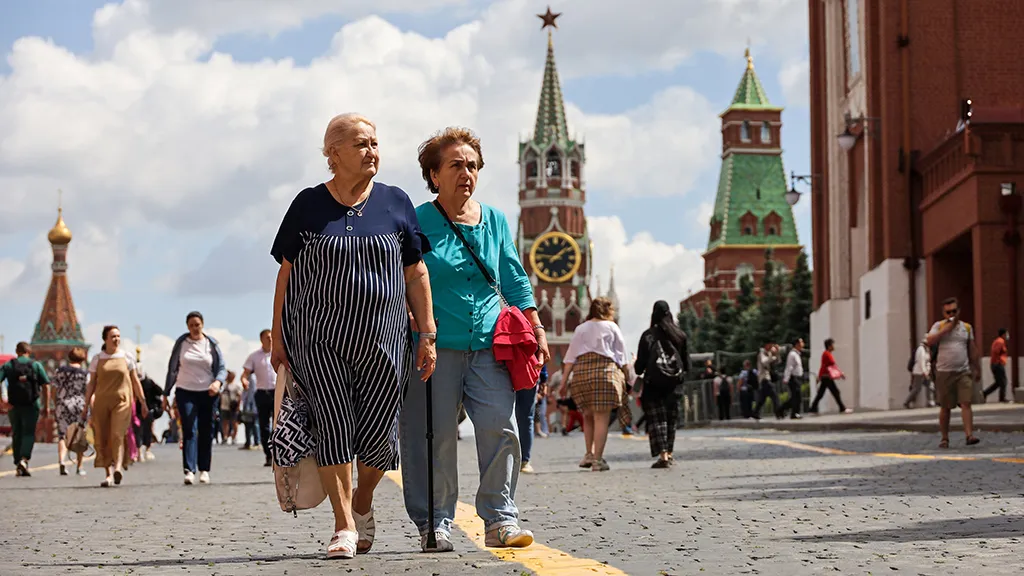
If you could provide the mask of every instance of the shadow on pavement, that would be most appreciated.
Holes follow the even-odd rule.
[[[1020,527],[1024,521],[1024,516],[1003,516],[1001,517],[965,518],[923,522],[912,526],[880,530],[871,530],[840,534],[826,534],[792,537],[787,540],[810,542],[910,542],[957,539],[982,539],[1011,538],[1021,536]]]
[[[751,484],[738,487],[719,487],[717,499],[724,501],[772,501],[823,498],[845,498],[899,496],[961,497],[967,495],[991,494],[995,497],[1007,497],[1007,487],[992,478],[991,467],[978,467],[979,462],[929,460],[919,461],[901,461],[897,463],[860,467],[809,470],[802,472],[784,472],[778,475],[804,476],[816,478],[812,480],[786,482],[781,478],[774,482],[758,482],[756,478],[769,476],[765,474],[753,476]],[[958,482],[950,482],[948,478],[958,478]],[[991,466],[1001,466],[997,462]]]
[[[238,556],[180,559],[157,559],[123,562],[118,561],[108,562],[76,562],[54,563],[22,563],[21,566],[43,568],[48,567],[89,568],[134,567],[155,567],[192,566],[227,564],[245,564],[257,562],[264,562],[268,563],[301,560],[321,560],[328,561],[322,552],[313,554],[267,555]],[[400,556],[419,555],[419,552],[393,551],[372,552],[374,556]]]

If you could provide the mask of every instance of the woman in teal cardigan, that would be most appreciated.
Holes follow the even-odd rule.
[[[544,331],[537,313],[532,286],[522,265],[504,213],[471,199],[483,161],[479,139],[468,129],[448,128],[419,146],[419,160],[428,189],[437,196],[437,202],[426,203],[415,209],[422,229],[432,248],[423,257],[429,272],[437,334],[419,333],[420,338],[436,337],[437,359],[432,381],[434,484],[434,526],[428,526],[425,386],[413,377],[400,418],[402,468],[405,503],[409,516],[418,527],[423,551],[440,552],[453,550],[450,535],[458,495],[457,436],[459,405],[463,404],[474,425],[480,471],[480,487],[476,498],[477,512],[485,523],[487,547],[525,547],[533,543],[532,532],[519,528],[518,511],[514,502],[521,455],[514,414],[515,396],[508,370],[492,354],[492,337],[502,303],[485,279],[467,248],[452,229],[449,219],[455,224],[495,280],[508,304],[520,308],[533,326],[539,344],[536,360],[541,367],[550,357]],[[427,533],[433,529],[438,547],[427,549]]]

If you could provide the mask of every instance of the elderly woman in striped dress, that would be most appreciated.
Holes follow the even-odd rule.
[[[409,197],[401,189],[372,181],[379,169],[378,142],[374,123],[359,114],[344,114],[331,119],[322,144],[333,178],[298,194],[285,215],[271,252],[280,265],[274,301],[272,362],[275,369],[284,364],[290,368],[298,393],[309,405],[319,473],[334,510],[334,534],[327,547],[327,558],[351,558],[370,549],[374,541],[373,492],[385,471],[398,468],[398,417],[405,379],[413,365],[407,306],[422,330],[415,362],[423,378],[431,376],[436,358],[428,274],[421,255],[429,250]],[[358,490],[352,491],[352,461],[358,458]]]

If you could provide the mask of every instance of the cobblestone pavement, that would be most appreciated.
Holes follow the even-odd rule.
[[[182,486],[179,451],[173,445],[159,448],[156,461],[134,466],[119,489],[99,489],[100,474],[90,467],[87,478],[59,477],[55,469],[37,469],[32,478],[13,478],[8,455],[0,465],[0,575],[43,574],[559,574],[757,574],[795,576],[806,574],[969,574],[977,576],[1020,574],[1024,556],[1022,499],[1024,467],[1024,435],[987,433],[979,446],[964,448],[962,436],[954,436],[952,450],[939,451],[936,436],[912,433],[790,433],[731,430],[693,430],[679,435],[674,469],[651,470],[646,440],[612,435],[606,456],[613,470],[602,474],[578,469],[582,435],[537,439],[533,463],[538,473],[521,479],[518,496],[524,526],[535,531],[540,545],[524,553],[496,554],[478,547],[462,530],[455,533],[455,554],[423,555],[402,506],[401,493],[394,481],[383,481],[377,495],[378,540],[372,553],[349,562],[321,559],[332,525],[329,503],[295,518],[280,511],[261,452],[243,452],[232,446],[215,447],[212,485]],[[461,502],[473,503],[476,463],[471,437],[461,445]],[[55,460],[53,445],[39,445],[33,462],[38,467]],[[974,457],[970,460],[941,460],[934,457]]]

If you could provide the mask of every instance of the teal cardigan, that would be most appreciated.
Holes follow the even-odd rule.
[[[429,273],[434,313],[437,323],[437,349],[475,351],[492,347],[493,333],[501,306],[499,299],[477,267],[472,257],[434,205],[428,202],[417,207],[416,212],[422,231],[432,248],[422,256]],[[521,262],[513,240],[507,220],[502,212],[481,203],[482,216],[480,223],[474,226],[456,224],[500,286],[502,293],[509,304],[523,310],[536,307],[532,286]]]

